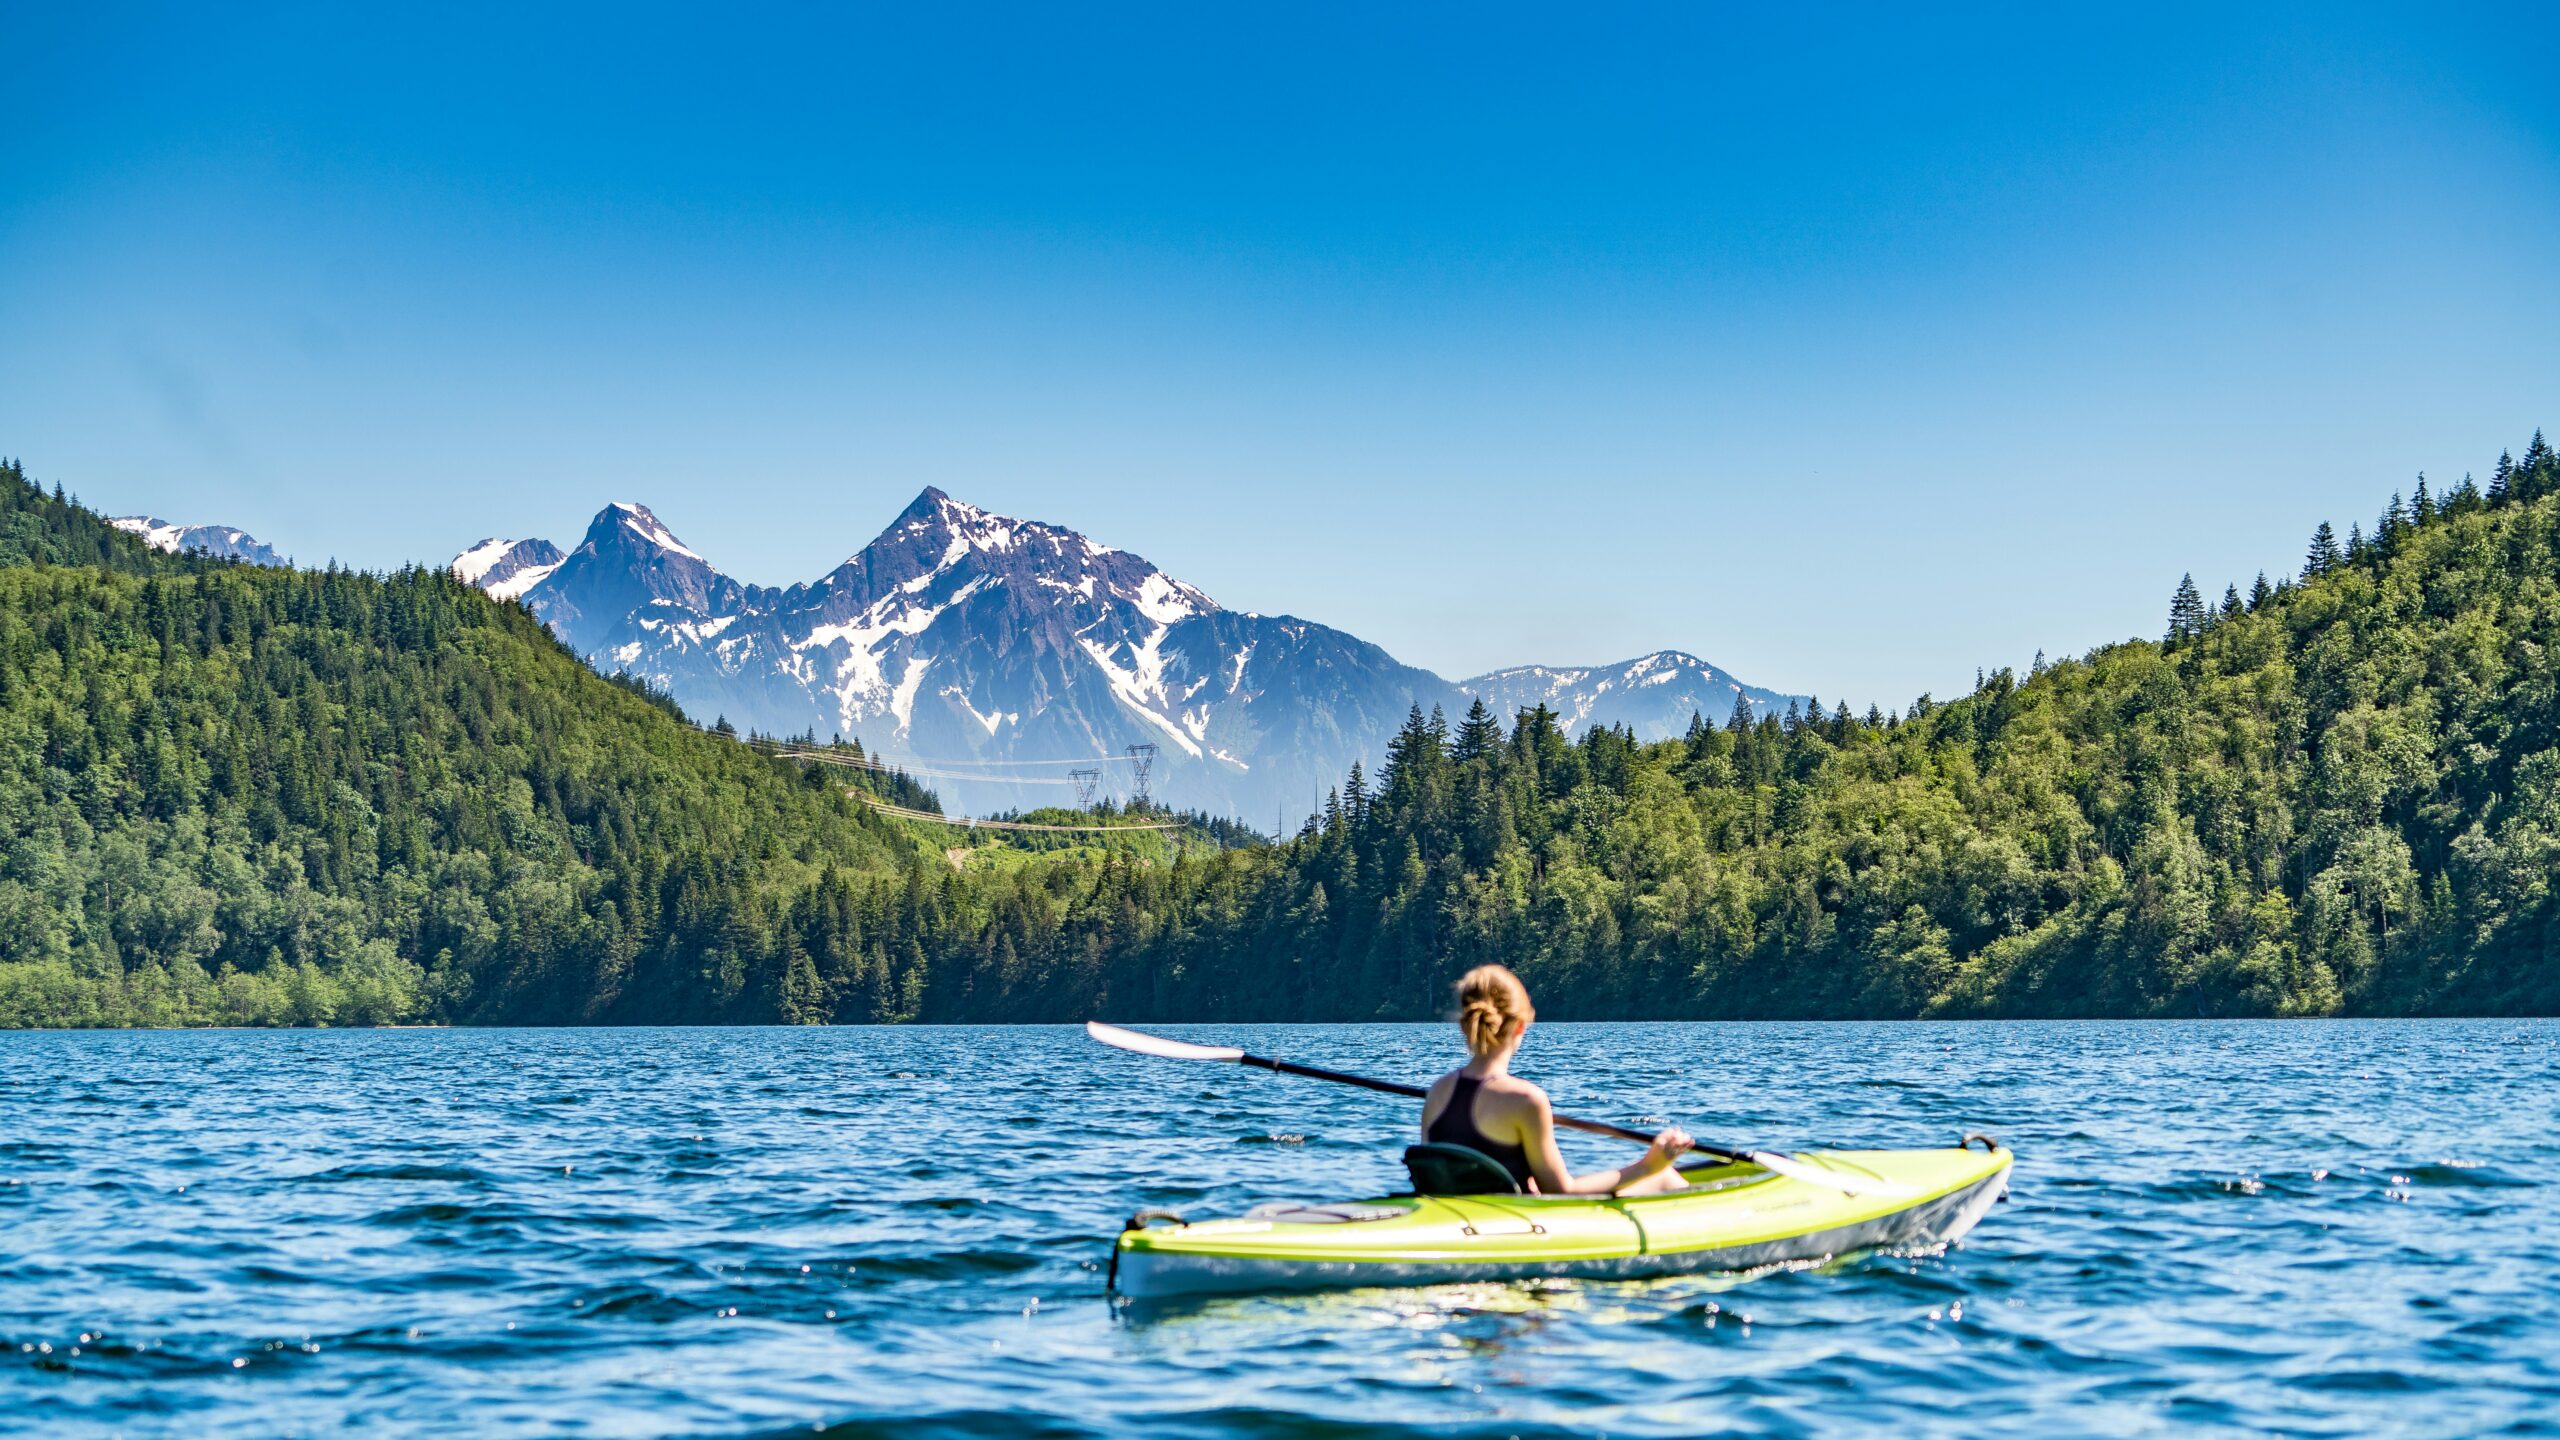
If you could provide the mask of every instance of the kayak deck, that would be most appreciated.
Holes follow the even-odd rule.
[[[1550,1277],[1623,1278],[1702,1271],[1743,1270],[1873,1248],[1940,1244],[1962,1237],[2007,1190],[2013,1156],[2003,1147],[1807,1152],[1795,1158],[1853,1180],[1890,1185],[1894,1193],[1855,1194],[1738,1162],[1683,1171],[1690,1188],[1644,1196],[1397,1196],[1339,1206],[1266,1207],[1243,1218],[1127,1229],[1118,1239],[1113,1266],[1116,1289],[1134,1297]]]

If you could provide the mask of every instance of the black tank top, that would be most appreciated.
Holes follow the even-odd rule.
[[[1526,1191],[1532,1178],[1524,1145],[1497,1142],[1484,1135],[1473,1119],[1472,1104],[1483,1082],[1461,1074],[1455,1078],[1446,1106],[1425,1130],[1427,1141],[1464,1146],[1481,1152],[1501,1166]]]

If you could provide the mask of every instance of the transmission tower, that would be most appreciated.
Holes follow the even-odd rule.
[[[1070,769],[1069,774],[1077,788],[1079,809],[1091,810],[1095,797],[1103,772],[1099,767]]]
[[[1126,754],[1132,766],[1132,784],[1133,805],[1142,809],[1148,805],[1150,797],[1150,775],[1152,765],[1158,753],[1158,745],[1148,743],[1126,746]]]

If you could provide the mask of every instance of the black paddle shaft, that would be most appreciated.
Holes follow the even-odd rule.
[[[1339,1083],[1409,1098],[1427,1098],[1428,1089],[1251,1054],[1241,1054],[1236,1058],[1243,1064],[1279,1073]],[[1650,1146],[1653,1136],[1625,1127],[1558,1114],[1551,1117],[1558,1126]],[[1746,1154],[1692,1141],[1692,1149],[1731,1161],[1747,1161]]]

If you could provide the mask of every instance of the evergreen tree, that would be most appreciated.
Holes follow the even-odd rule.
[[[1704,720],[1702,713],[1694,710],[1683,738],[1684,747],[1690,760],[1694,761],[1703,760],[1714,751],[1715,731]]]
[[[2361,529],[2360,523],[2352,524],[2349,538],[2346,549],[2346,558],[2351,562],[2361,561],[2367,557],[2368,543]]]
[[[2511,453],[2502,451],[2487,492],[2487,497],[2491,504],[2503,503],[2510,497],[2515,466]]]
[[[1475,763],[1493,754],[1501,744],[1501,728],[1480,695],[1474,699],[1456,734],[1452,749],[1452,759],[1461,764]]]
[[[1382,794],[1393,793],[1399,801],[1409,800],[1414,789],[1435,772],[1443,757],[1442,734],[1446,728],[1426,720],[1418,704],[1410,706],[1407,720],[1396,736],[1390,740],[1387,751],[1387,766],[1380,788]]]
[[[2274,591],[2265,573],[2262,569],[2258,573],[2247,603],[2249,610],[2253,612],[2265,605],[2274,597]]]
[[[1752,716],[1750,703],[1747,697],[1737,690],[1733,707],[1725,726],[1727,733],[1741,735],[1748,734],[1752,727]]]
[[[2235,584],[2227,584],[2226,591],[2220,605],[2220,616],[2225,619],[2237,618],[2244,613],[2244,603]]]
[[[2165,640],[2173,645],[2193,638],[2202,632],[2205,620],[2204,603],[2190,573],[2184,576],[2173,594]]]
[[[2411,507],[2411,518],[2413,523],[2422,525],[2436,517],[2437,504],[2431,497],[2424,472],[2420,472],[2417,479],[2415,494]]]
[[[2328,574],[2345,560],[2330,522],[2324,521],[2319,524],[2311,540],[2302,574],[2306,580]]]
[[[2519,498],[2532,499],[2560,491],[2560,458],[2546,442],[2541,430],[2536,429],[2525,455],[2518,464],[2510,486]]]

